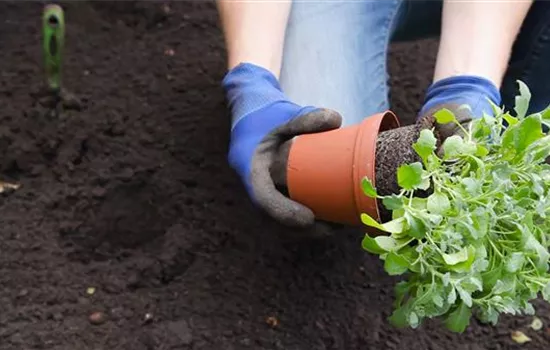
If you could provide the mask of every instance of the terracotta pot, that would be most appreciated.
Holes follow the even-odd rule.
[[[360,215],[365,212],[379,221],[379,212],[376,200],[365,195],[361,187],[361,181],[365,176],[369,178],[375,186],[375,160],[377,137],[380,132],[399,127],[399,122],[396,116],[389,110],[366,118],[363,122],[357,125],[319,133],[301,135],[295,139],[290,149],[287,167],[287,186],[290,198],[310,208],[315,214],[317,219],[338,223],[356,226],[362,225]]]

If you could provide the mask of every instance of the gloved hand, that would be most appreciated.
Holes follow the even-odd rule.
[[[477,118],[481,118],[484,112],[492,117],[494,114],[491,106],[487,99],[490,99],[495,105],[500,105],[501,101],[500,93],[497,87],[490,81],[482,77],[466,75],[455,76],[440,80],[431,85],[427,90],[424,104],[419,113],[417,121],[421,126],[421,128],[430,128],[434,127],[436,137],[441,143],[447,138],[453,135],[461,135],[461,129],[454,123],[440,124],[435,121],[434,113],[443,108],[448,109],[453,112],[461,125],[466,129],[469,122]],[[469,106],[470,110],[458,107],[465,104]]]
[[[232,115],[231,136],[228,158],[229,164],[239,175],[252,201],[279,222],[289,226],[306,228],[315,224],[315,216],[311,210],[283,195],[276,187],[272,177],[273,173],[285,173],[284,169],[275,169],[286,166],[286,162],[277,161],[276,155],[282,144],[300,134],[322,132],[340,127],[342,120],[340,114],[335,111],[308,106],[300,106],[289,101],[281,89],[275,76],[266,69],[249,63],[242,63],[228,72],[222,84],[227,96]]]

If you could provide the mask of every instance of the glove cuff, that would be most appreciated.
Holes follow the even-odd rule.
[[[226,94],[232,114],[232,129],[241,118],[277,101],[286,101],[287,99],[283,92],[277,79],[271,72],[264,68],[250,63],[241,63],[229,71],[224,78],[222,82],[222,86]]]
[[[454,103],[462,105],[463,104],[468,104],[472,111],[472,117],[477,118],[482,117],[484,112],[489,115],[493,115],[493,110],[487,99],[499,106],[501,102],[501,96],[499,90],[492,82],[485,78],[471,75],[463,75],[461,76],[454,76],[437,81],[428,88],[424,104],[419,114],[421,116],[433,107],[443,104]]]

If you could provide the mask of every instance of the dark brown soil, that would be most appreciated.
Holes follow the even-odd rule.
[[[397,170],[402,164],[409,164],[421,160],[412,147],[418,138],[420,130],[420,126],[416,124],[412,124],[403,126],[380,133],[377,140],[375,165],[376,164],[375,184],[377,191],[380,195],[384,195],[397,194],[400,189],[398,185],[396,176]],[[382,204],[379,200],[379,207],[381,219],[385,222],[391,218],[391,213]]]
[[[438,322],[429,322],[417,330],[396,330],[385,321],[392,308],[394,278],[387,277],[377,258],[361,251],[361,230],[341,230],[329,239],[294,243],[279,238],[286,231],[252,207],[240,183],[227,164],[228,117],[219,83],[226,67],[223,43],[213,1],[75,2],[66,5],[67,33],[64,81],[68,90],[83,100],[84,108],[51,116],[31,95],[41,87],[40,23],[41,3],[4,1],[0,3],[0,46],[2,54],[0,62],[0,180],[21,184],[18,190],[0,196],[0,306],[0,346],[1,350],[196,349],[214,350],[253,349],[317,350],[328,349],[517,349],[509,333],[522,328],[534,341],[521,346],[526,349],[549,349],[550,308],[541,302],[538,310],[546,326],[539,332],[528,329],[531,318],[505,317],[496,328],[475,323],[463,336],[443,331]],[[405,121],[415,113],[432,71],[436,42],[427,41],[393,47],[391,63],[394,111]],[[90,296],[86,291],[90,286],[96,289]]]

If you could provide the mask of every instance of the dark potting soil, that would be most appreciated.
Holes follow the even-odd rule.
[[[397,170],[402,164],[409,164],[421,160],[412,147],[418,138],[420,131],[420,126],[415,124],[411,124],[380,133],[377,140],[375,166],[376,164],[375,184],[377,191],[380,195],[387,195],[399,193],[400,189],[398,185],[396,176]],[[385,221],[391,220],[391,212],[384,207],[381,201],[378,202],[381,219]]]
[[[293,234],[254,209],[226,160],[229,124],[224,98],[219,83],[226,69],[223,42],[213,1],[75,2],[65,3],[67,25],[66,55],[63,79],[68,90],[83,100],[83,108],[52,115],[31,96],[41,87],[40,16],[43,2],[0,2],[4,20],[0,22],[0,102],[0,180],[20,184],[21,188],[0,195],[0,306],[0,349],[110,350],[181,349],[229,350],[233,349],[338,350],[371,349],[519,349],[509,336],[513,330],[522,330],[533,340],[522,348],[548,349],[550,314],[547,304],[537,303],[539,315],[546,326],[540,331],[530,330],[531,317],[503,317],[495,328],[475,322],[462,336],[445,331],[439,322],[428,322],[417,330],[393,328],[386,320],[392,309],[393,286],[399,279],[387,277],[378,258],[365,253],[361,247],[362,229],[337,230],[329,239],[294,242],[280,238]],[[423,90],[429,83],[437,43],[426,41],[394,46],[390,63],[393,89],[392,107],[404,124],[418,109]]]

